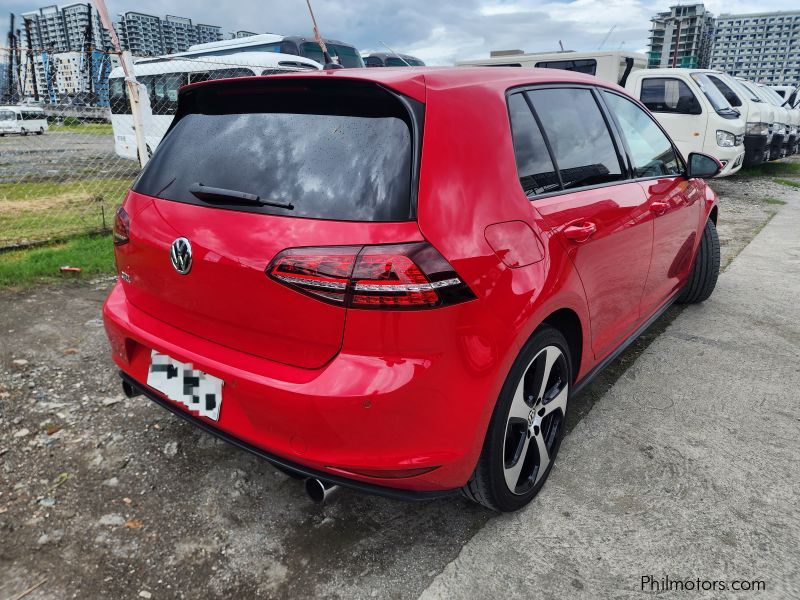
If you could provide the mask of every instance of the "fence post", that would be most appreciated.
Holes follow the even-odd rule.
[[[141,167],[145,166],[149,158],[147,148],[142,108],[142,99],[140,93],[140,87],[135,77],[130,52],[126,50],[121,52],[120,58],[125,75],[125,79],[128,90],[128,96],[129,98],[139,160]]]

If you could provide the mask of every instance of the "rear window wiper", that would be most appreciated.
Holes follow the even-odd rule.
[[[236,190],[206,186],[199,182],[189,186],[189,192],[199,199],[210,202],[214,201],[239,204],[249,204],[261,206],[270,206],[292,210],[294,209],[294,205],[288,202],[273,201],[260,198],[260,196]]]

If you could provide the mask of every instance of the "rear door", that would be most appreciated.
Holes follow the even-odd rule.
[[[588,87],[538,87],[508,98],[522,184],[538,212],[546,219],[566,248],[583,283],[590,311],[593,349],[597,357],[605,356],[634,329],[639,319],[639,305],[650,261],[653,231],[645,194],[640,185],[627,180],[627,172],[618,143],[609,127],[595,91]],[[538,152],[538,158],[531,160],[519,157]],[[541,149],[550,149],[549,155],[542,153]]]
[[[605,90],[602,94],[613,118],[621,131],[632,163],[633,173],[647,196],[648,207],[654,222],[654,240],[651,264],[642,298],[643,315],[650,315],[672,294],[679,288],[687,276],[697,241],[697,234],[701,217],[703,194],[692,181],[685,179],[683,165],[670,140],[650,116],[635,103],[617,93]]]
[[[301,367],[318,368],[331,359],[341,347],[346,308],[301,294],[271,279],[264,273],[272,259],[285,248],[343,246],[320,252],[319,272],[337,272],[337,253],[364,244],[422,240],[413,213],[417,153],[409,98],[402,102],[391,92],[372,84],[337,81],[269,78],[262,81],[244,80],[207,83],[181,93],[177,119],[136,183],[124,206],[130,217],[130,242],[118,248],[117,258],[128,300],[139,309],[175,327],[242,352]],[[191,245],[192,267],[183,275],[171,262],[171,247],[181,237]]]

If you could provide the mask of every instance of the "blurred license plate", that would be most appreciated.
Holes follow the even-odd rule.
[[[151,361],[148,374],[147,385],[163,394],[169,399],[184,405],[192,412],[215,421],[219,419],[222,400],[223,380],[194,369],[192,363],[183,363],[153,350],[151,354]]]

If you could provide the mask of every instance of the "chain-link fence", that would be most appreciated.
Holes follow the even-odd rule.
[[[170,125],[176,108],[179,88],[190,83],[219,78],[277,74],[288,71],[317,69],[316,63],[300,57],[287,61],[286,56],[267,52],[243,52],[222,56],[182,57],[135,59],[134,69],[139,91],[139,108],[142,136],[137,138],[134,126],[134,103],[130,100],[125,78],[116,56],[104,53],[21,51],[12,60],[9,48],[0,48],[0,222],[0,249],[30,245],[80,234],[107,231],[112,227],[115,211],[140,169],[138,139],[143,143],[146,157],[151,155]]]

